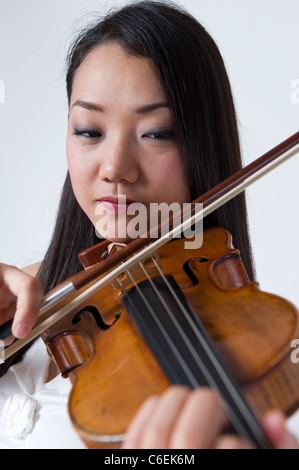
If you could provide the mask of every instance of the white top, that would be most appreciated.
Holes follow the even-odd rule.
[[[38,339],[25,354],[22,361],[12,366],[0,380],[0,449],[84,449],[85,446],[73,428],[68,415],[67,406],[68,396],[71,389],[71,383],[69,379],[64,379],[59,375],[51,381],[46,383],[50,361],[42,339]],[[299,438],[299,411],[288,422],[289,429]]]
[[[12,366],[0,380],[0,449],[75,449],[86,448],[73,428],[68,415],[67,406],[68,396],[71,389],[71,383],[69,379],[64,379],[59,375],[46,384],[50,360],[43,342],[40,337],[29,349],[25,354],[22,361]]]

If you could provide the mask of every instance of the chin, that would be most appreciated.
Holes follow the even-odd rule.
[[[99,231],[97,229],[98,236],[102,237],[102,238],[111,242],[112,243],[121,243],[126,244],[133,240],[134,239],[128,236],[129,235],[121,236],[120,236],[113,231],[106,230],[108,231],[103,230]]]
[[[131,219],[125,216],[120,217],[118,216],[117,224],[113,218],[112,221],[108,218],[103,218],[98,220],[95,225],[95,228],[98,234],[105,239],[110,241],[112,243],[126,243],[126,244],[135,239],[138,238],[139,234],[138,232],[129,233],[129,227],[128,222]]]

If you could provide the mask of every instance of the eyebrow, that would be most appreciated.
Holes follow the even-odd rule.
[[[142,106],[142,107],[136,109],[137,114],[145,114],[153,111],[160,108],[169,108],[169,106],[167,103],[163,102],[159,102],[151,104]]]
[[[162,108],[169,108],[169,105],[165,102],[156,102],[158,103],[154,103],[146,105],[145,105],[136,109],[136,113],[139,114],[144,114],[149,113],[157,109]],[[100,105],[95,103],[79,100],[77,100],[73,105],[72,107],[77,106],[79,106],[92,111],[103,112],[104,112],[105,108]]]

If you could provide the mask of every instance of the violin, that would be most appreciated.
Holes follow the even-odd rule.
[[[172,229],[153,241],[149,234],[133,241],[107,258],[101,258],[109,243],[105,241],[78,254],[84,270],[72,277],[45,296],[37,324],[25,339],[17,340],[5,349],[5,359],[38,335],[42,336],[50,356],[58,366],[63,377],[69,377],[73,385],[68,402],[69,415],[76,430],[89,448],[118,448],[125,439],[126,428],[147,396],[163,392],[170,384],[183,384],[193,388],[207,385],[217,389],[223,398],[232,426],[237,433],[248,438],[259,448],[270,448],[258,422],[268,409],[278,408],[289,416],[299,407],[299,382],[298,365],[290,360],[290,345],[292,340],[299,337],[299,312],[290,302],[278,296],[260,291],[258,283],[248,278],[239,251],[233,248],[230,234],[222,227],[208,227],[203,232],[203,243],[197,250],[185,248],[185,239],[179,236],[185,223],[196,225],[208,214],[238,194],[254,181],[295,154],[299,148],[299,132],[192,203],[190,218],[181,225],[174,224],[176,217],[171,218]],[[8,336],[12,320],[1,327],[1,338]],[[194,210],[197,203],[203,204],[200,212]],[[162,234],[163,222],[159,228]]]

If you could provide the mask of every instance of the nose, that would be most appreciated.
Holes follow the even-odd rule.
[[[103,180],[113,182],[125,182],[134,183],[137,181],[139,174],[139,169],[136,156],[137,149],[134,146],[134,144],[124,137],[110,137],[102,148],[102,152],[100,160],[99,176]]]

